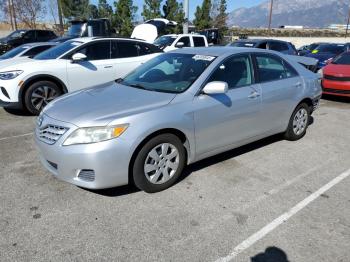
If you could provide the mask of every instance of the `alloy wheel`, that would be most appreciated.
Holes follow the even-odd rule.
[[[40,86],[34,90],[31,96],[31,102],[34,107],[39,111],[41,111],[46,105],[57,97],[58,97],[58,95],[55,89],[51,87],[47,86]]]
[[[300,108],[295,115],[293,121],[293,133],[294,131],[295,135],[299,135],[303,133],[305,130],[307,125],[308,117],[308,113],[306,109],[304,108]]]

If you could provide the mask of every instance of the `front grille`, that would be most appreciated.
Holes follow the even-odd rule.
[[[341,94],[350,94],[350,90],[343,90],[337,89],[327,88],[323,88],[323,91],[328,93]]]
[[[87,182],[91,182],[95,180],[95,174],[94,170],[93,170],[84,169],[79,172],[78,177],[79,179]]]
[[[68,128],[55,125],[47,125],[44,127],[39,129],[38,134],[38,138],[42,141],[46,143],[51,145],[55,143],[61,136],[67,132]]]
[[[340,77],[328,75],[324,75],[324,79],[332,81],[338,81],[345,82],[350,81],[350,77]]]

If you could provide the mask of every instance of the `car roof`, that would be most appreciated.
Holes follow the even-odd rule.
[[[141,39],[134,38],[116,37],[78,37],[80,38],[75,38],[68,41],[80,41],[78,42],[86,43],[97,40],[127,40],[141,42],[147,43],[147,42]]]
[[[28,46],[33,47],[40,46],[51,45],[53,46],[59,44],[55,42],[33,42],[35,43],[31,43],[23,44],[23,46]]]
[[[289,42],[281,40],[273,39],[240,39],[235,42],[245,42],[256,43],[266,41],[280,42],[285,43],[289,43]]]
[[[215,56],[219,57],[220,56],[227,56],[235,54],[246,53],[253,53],[251,52],[258,53],[256,52],[262,53],[279,54],[278,52],[262,49],[253,48],[239,47],[223,46],[219,46],[221,47],[207,47],[187,48],[183,48],[172,51],[170,52],[174,53],[193,54],[200,55]]]
[[[175,37],[190,36],[198,36],[205,37],[203,35],[197,34],[168,34],[166,35],[162,35],[165,36]]]

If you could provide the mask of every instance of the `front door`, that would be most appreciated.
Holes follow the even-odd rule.
[[[259,122],[261,103],[261,92],[259,84],[254,84],[253,69],[250,56],[246,55],[240,55],[231,57],[225,61],[217,68],[208,81],[208,82],[217,81],[222,81],[228,83],[229,91],[225,94],[210,95],[202,94],[194,98],[194,112],[196,144],[196,152],[198,156],[205,154],[212,151],[242,142],[259,134]]]
[[[115,80],[114,67],[113,61],[111,60],[110,53],[110,40],[101,40],[86,45],[74,53],[84,53],[88,58],[84,61],[76,62],[72,63],[71,61],[67,60],[67,72],[69,87],[69,91],[73,91],[109,82]]]

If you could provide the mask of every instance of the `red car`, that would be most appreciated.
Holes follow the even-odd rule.
[[[327,66],[320,70],[322,75],[322,82],[323,94],[328,94],[333,95],[350,97],[350,52],[345,52],[332,60]]]

